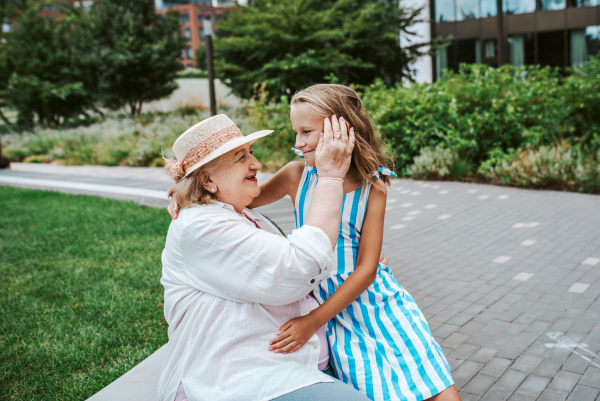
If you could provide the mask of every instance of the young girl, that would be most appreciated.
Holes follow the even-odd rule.
[[[320,133],[333,128],[335,138],[337,132],[350,126],[355,132],[355,142],[351,167],[343,181],[344,199],[338,243],[334,252],[334,274],[318,285],[312,293],[320,305],[305,316],[298,317],[284,324],[269,345],[271,351],[285,353],[293,352],[303,346],[319,328],[326,324],[330,350],[330,361],[338,379],[350,384],[373,400],[423,400],[433,397],[437,400],[460,400],[442,350],[433,337],[424,316],[415,301],[394,278],[388,266],[379,263],[382,246],[387,187],[390,183],[389,176],[376,174],[386,163],[372,125],[356,92],[346,86],[321,84],[312,86],[296,94],[291,101],[291,119],[296,138],[295,147],[303,153],[305,162],[290,162],[261,187],[261,193],[249,207],[253,208],[272,203],[288,194],[294,200],[296,227],[302,227],[318,179],[314,156]]]

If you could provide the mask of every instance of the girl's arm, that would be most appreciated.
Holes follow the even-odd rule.
[[[304,166],[304,163],[300,161],[292,161],[286,165],[277,172],[266,182],[260,186],[261,190],[260,195],[254,199],[252,203],[247,207],[251,208],[255,208],[273,203],[288,195],[295,201],[296,192],[301,179]]]
[[[276,337],[270,341],[269,349],[275,352],[286,353],[294,352],[304,345],[318,329],[346,308],[355,300],[372,284],[376,277],[380,260],[383,256],[381,252],[386,202],[386,193],[380,188],[372,186],[368,201],[367,210],[362,230],[356,269],[333,294],[330,298],[319,307],[307,315],[292,319],[282,326]]]
[[[261,190],[260,195],[254,199],[252,203],[247,207],[254,208],[270,204],[282,198],[286,195],[290,195],[294,203],[295,201],[296,192],[301,179],[304,166],[304,163],[300,161],[294,161],[289,163],[277,172],[266,182],[260,186]],[[175,201],[172,199],[168,207],[168,211],[172,219],[177,219],[180,209]]]

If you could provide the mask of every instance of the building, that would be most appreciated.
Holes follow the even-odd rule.
[[[453,36],[452,45],[438,53],[432,60],[432,76],[434,80],[439,77],[442,69],[447,68],[457,71],[460,63],[483,63],[494,66],[507,63],[517,66],[537,64],[547,66],[562,67],[583,65],[589,57],[598,53],[600,49],[599,31],[600,23],[600,11],[599,0],[429,0],[431,38]],[[499,14],[497,5],[501,5],[503,12]]]
[[[422,9],[418,17],[424,21],[411,26],[411,31],[415,34],[408,37],[400,36],[400,45],[404,47],[414,44],[421,43],[425,43],[430,41],[429,5],[428,0],[399,0],[399,6],[401,7],[415,9]],[[417,59],[413,66],[415,72],[414,79],[417,83],[431,82],[432,78],[432,58],[429,56],[424,56]]]
[[[190,69],[197,68],[195,60],[195,51],[204,40],[203,23],[204,19],[211,19],[215,31],[221,17],[223,13],[228,11],[235,2],[220,0],[155,0],[155,6],[158,13],[165,13],[171,9],[181,12],[181,33],[187,40],[186,47],[180,57],[181,59],[182,69]],[[199,67],[203,70],[203,65]]]

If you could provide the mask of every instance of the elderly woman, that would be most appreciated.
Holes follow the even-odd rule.
[[[305,296],[331,273],[332,255],[338,234],[343,197],[342,184],[349,165],[354,142],[353,134],[336,124],[322,135],[316,153],[319,179],[305,224],[286,238],[266,219],[256,212],[246,208],[260,192],[255,175],[262,166],[252,154],[252,143],[273,131],[261,131],[245,136],[227,116],[219,115],[203,121],[188,130],[175,142],[173,149],[178,161],[169,160],[165,168],[177,183],[168,193],[183,209],[169,229],[162,258],[163,274],[161,281],[165,289],[165,317],[169,325],[167,352],[158,387],[158,400],[272,400],[368,400],[349,386],[331,378],[317,369],[320,345],[316,335],[297,352],[286,354],[269,352],[268,344],[283,323],[309,312]]]

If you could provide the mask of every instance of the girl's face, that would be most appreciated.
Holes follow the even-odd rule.
[[[310,167],[315,166],[315,150],[319,141],[319,134],[324,131],[324,117],[319,116],[311,107],[303,103],[300,103],[292,105],[290,115],[293,129],[296,135],[295,148],[300,150],[304,153],[305,161]]]

